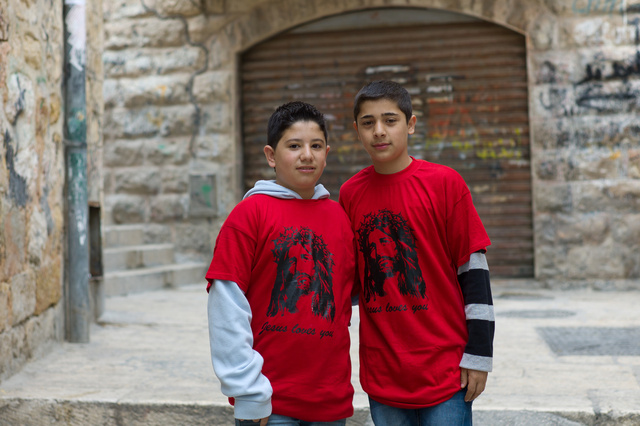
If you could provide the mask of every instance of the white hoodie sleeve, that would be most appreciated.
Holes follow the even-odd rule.
[[[235,417],[239,419],[260,419],[271,415],[271,402],[272,388],[268,379],[262,374],[263,358],[259,353],[253,350],[253,336],[250,324],[252,315],[250,306],[243,292],[235,282],[229,281],[215,280],[209,290],[208,303],[208,316],[211,356],[214,371],[221,383],[221,390],[224,395],[235,398]]]

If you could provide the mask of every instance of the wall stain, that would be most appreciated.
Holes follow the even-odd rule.
[[[14,158],[15,156],[13,148],[11,144],[11,137],[8,130],[5,130],[4,139],[4,143],[6,154],[5,153],[6,164],[9,171],[9,182],[10,196],[17,206],[22,207],[26,206],[29,199],[27,192],[26,179],[18,174],[15,169]]]

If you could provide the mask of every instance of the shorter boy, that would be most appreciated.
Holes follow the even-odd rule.
[[[359,139],[372,160],[373,166],[363,169],[340,188],[340,201],[351,220],[357,239],[360,284],[360,376],[363,389],[369,396],[372,419],[376,425],[423,425],[442,426],[471,425],[471,403],[484,389],[488,373],[492,368],[492,345],[494,321],[488,269],[484,252],[490,241],[475,209],[467,186],[459,174],[450,168],[410,157],[408,153],[408,135],[415,131],[416,118],[412,113],[411,100],[407,90],[392,81],[375,81],[364,86],[355,97],[354,125]]]
[[[351,316],[351,295],[355,273],[354,240],[349,221],[339,204],[329,199],[329,193],[318,181],[325,167],[328,148],[324,116],[311,105],[301,102],[293,102],[279,106],[268,122],[268,144],[263,148],[268,164],[275,169],[276,181],[258,181],[228,216],[217,238],[212,261],[207,273],[208,311],[212,363],[223,393],[235,404],[236,424],[245,419],[263,424],[275,422],[279,425],[315,424],[342,425],[353,414],[349,333],[348,327]]]

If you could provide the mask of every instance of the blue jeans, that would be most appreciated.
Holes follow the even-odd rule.
[[[296,419],[291,417],[274,414],[272,414],[269,418],[267,425],[270,426],[344,426],[346,423],[346,419],[344,419],[332,422],[309,422]],[[239,425],[239,422],[236,418],[236,425]],[[259,423],[253,423],[256,425]]]
[[[373,421],[376,426],[472,426],[472,402],[465,402],[464,399],[466,392],[466,388],[456,393],[448,400],[434,406],[417,409],[406,409],[393,407],[382,404],[370,398],[370,410]]]

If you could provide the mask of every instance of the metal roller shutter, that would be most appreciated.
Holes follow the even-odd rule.
[[[271,113],[278,105],[293,100],[302,100],[316,105],[327,117],[331,150],[322,182],[337,200],[340,185],[370,162],[353,129],[352,107],[355,94],[366,82],[378,79],[392,79],[401,83],[410,91],[418,122],[416,134],[409,139],[410,155],[457,169],[470,188],[477,209],[493,243],[487,255],[493,277],[533,277],[533,245],[526,53],[524,36],[498,26],[483,22],[309,33],[286,33],[255,46],[241,57],[244,186],[249,189],[257,179],[274,179],[274,173],[266,164],[262,150],[266,142],[266,124]]]

